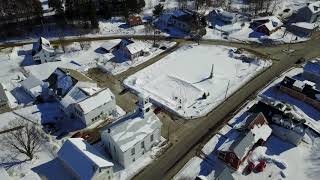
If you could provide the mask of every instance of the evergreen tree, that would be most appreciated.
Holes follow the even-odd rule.
[[[155,6],[153,12],[153,16],[158,17],[162,14],[164,10],[164,6],[163,5],[159,3],[159,4]]]

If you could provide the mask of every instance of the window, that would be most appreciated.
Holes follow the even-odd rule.
[[[131,155],[134,155],[135,153],[135,148],[132,148],[131,151]]]
[[[135,162],[135,158],[134,157],[132,161]]]
[[[153,134],[151,134],[150,139],[151,143],[154,139],[154,138]]]
[[[143,140],[141,143],[141,149],[144,149],[145,148],[145,144]]]
[[[149,112],[150,110],[150,108],[148,108],[147,107],[146,112]]]

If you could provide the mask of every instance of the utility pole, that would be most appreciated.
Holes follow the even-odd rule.
[[[230,81],[229,79],[228,83],[225,95],[225,96],[224,100],[225,98],[226,100],[228,91],[229,89]]]
[[[214,71],[214,64],[212,64],[212,66],[210,74],[209,79],[213,79]]]

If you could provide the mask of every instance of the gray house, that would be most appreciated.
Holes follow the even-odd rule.
[[[314,23],[320,20],[320,1],[315,1],[317,2],[310,3],[306,6],[299,9],[295,16],[294,20],[297,22],[303,22]]]
[[[102,118],[110,116],[115,112],[116,108],[115,95],[108,89],[103,89],[99,88],[95,82],[83,74],[75,70],[62,68],[57,68],[55,71],[47,80],[49,88],[49,95],[55,97],[59,101],[61,110],[72,119],[78,119],[82,121],[86,126]]]

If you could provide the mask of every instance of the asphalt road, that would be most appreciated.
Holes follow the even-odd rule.
[[[144,180],[150,179],[154,180],[161,179],[171,179],[183,165],[186,161],[185,157],[190,151],[194,150],[198,143],[209,133],[224,122],[224,119],[251,97],[264,87],[271,81],[280,75],[295,64],[301,57],[310,58],[320,56],[320,39],[315,38],[307,42],[294,45],[290,47],[297,50],[289,55],[281,50],[288,48],[285,45],[276,47],[264,47],[252,48],[256,51],[264,54],[268,54],[273,58],[278,60],[274,62],[273,66],[257,76],[236,92],[205,117],[193,120],[194,121],[198,121],[199,123],[194,123],[193,126],[187,127],[177,133],[179,141],[174,143],[161,157],[148,166],[133,179]]]

